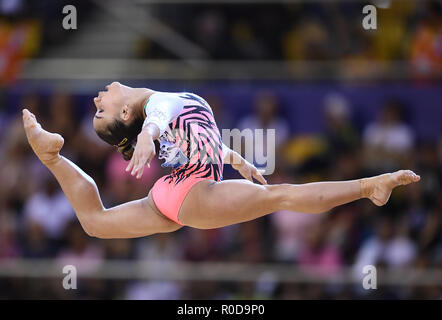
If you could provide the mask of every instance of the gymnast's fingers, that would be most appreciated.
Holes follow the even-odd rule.
[[[141,172],[141,175],[143,170],[144,170],[144,165],[143,160],[141,156],[139,156],[138,159],[138,161],[135,168],[134,175],[135,176],[138,178],[138,176]]]
[[[147,162],[147,158],[146,156],[142,156],[138,164],[137,171],[138,173],[136,177],[138,179],[142,177],[144,170],[144,168]]]
[[[262,173],[266,171],[264,170],[257,170],[256,167],[254,171],[253,169],[253,177],[261,183],[261,184],[266,185],[267,183],[266,179],[263,177]]]
[[[155,155],[155,150],[153,150],[148,157],[146,163],[146,164],[150,169],[150,163],[154,157]]]
[[[133,154],[131,159],[127,167],[126,168],[126,172],[129,172],[131,168],[132,168],[134,164],[135,154]]]
[[[254,182],[252,176],[252,172],[249,170],[246,171],[248,172],[240,172],[243,177],[253,183]]]
[[[137,176],[137,175],[139,172],[139,166],[140,160],[138,156],[136,160],[135,159],[135,164],[133,169],[131,173],[133,176]]]
[[[142,166],[137,169],[137,174],[136,178],[139,179],[142,177],[144,170],[144,165],[140,165]]]
[[[138,152],[135,151],[134,156],[133,154],[134,162],[133,168],[132,170],[131,175],[134,176],[138,166],[139,160]]]

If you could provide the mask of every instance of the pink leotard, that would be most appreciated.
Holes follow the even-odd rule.
[[[166,93],[173,96],[176,102],[178,97],[182,104],[170,122],[158,139],[160,143],[159,159],[166,159],[162,166],[173,168],[172,172],[158,179],[154,185],[152,191],[153,201],[162,214],[179,224],[183,225],[178,218],[179,211],[184,200],[189,191],[197,183],[204,180],[222,181],[223,168],[223,146],[221,136],[216,124],[210,105],[202,98],[192,93]],[[150,104],[155,104],[155,100],[161,101],[161,92],[153,99],[149,99],[145,107],[145,113],[149,114]],[[157,115],[153,112],[152,118],[162,118],[161,114]]]

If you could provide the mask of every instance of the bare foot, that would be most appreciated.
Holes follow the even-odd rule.
[[[28,141],[32,148],[34,152],[38,157],[43,164],[48,165],[53,163],[57,161],[60,157],[59,152],[64,144],[64,140],[62,136],[58,134],[51,133],[43,129],[36,119],[35,115],[30,112],[26,108],[23,111],[23,121],[24,127]]]
[[[398,186],[403,185],[407,185],[411,183],[417,182],[420,180],[420,176],[416,175],[413,171],[409,170],[400,170],[393,173],[384,174],[377,176],[369,178],[361,179],[361,189],[362,197],[369,198],[372,202],[378,206],[382,206],[386,204],[390,196],[393,189]]]

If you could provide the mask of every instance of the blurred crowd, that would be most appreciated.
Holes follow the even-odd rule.
[[[275,262],[295,267],[315,276],[331,275],[350,267],[357,278],[363,266],[373,265],[390,270],[413,268],[422,271],[442,267],[442,136],[435,140],[421,141],[415,127],[408,121],[406,111],[400,100],[386,100],[377,118],[361,127],[354,124],[354,109],[344,95],[330,94],[323,102],[321,123],[326,124],[322,133],[294,135],[293,125],[282,115],[277,94],[258,92],[248,114],[233,119],[226,102],[214,94],[208,98],[220,128],[276,129],[276,171],[267,178],[269,183],[304,183],[322,180],[355,179],[403,168],[415,170],[422,178],[420,183],[395,190],[387,206],[377,207],[367,200],[358,201],[319,215],[288,212],[278,212],[254,221],[214,230],[198,230],[185,227],[174,233],[157,235],[139,239],[101,240],[87,236],[55,179],[33,154],[27,143],[19,114],[0,107],[0,259],[25,258],[54,258],[60,265],[73,264],[83,270],[96,271],[105,261],[236,262],[251,264]],[[439,80],[442,68],[442,14],[440,1],[394,1],[388,10],[378,9],[378,27],[382,32],[362,30],[362,3],[357,1],[261,4],[252,6],[244,4],[171,4],[149,5],[153,15],[207,52],[211,60],[269,60],[334,62],[348,76],[369,75],[374,71],[371,62],[392,67],[398,61],[409,62],[415,78]],[[0,278],[0,298],[220,299],[262,298],[269,299],[292,299],[345,298],[442,299],[441,286],[383,287],[373,291],[361,291],[361,286],[314,283],[284,283],[277,280],[277,274],[267,273],[255,282],[207,281],[162,281],[79,279],[78,291],[63,290],[59,279]],[[95,180],[106,208],[146,196],[156,179],[167,172],[155,159],[140,181],[124,173],[126,163],[118,153],[98,139],[92,127],[93,105],[81,106],[71,92],[56,92],[48,96],[35,93],[23,95],[19,105],[29,107],[47,130],[63,135],[65,143],[62,153],[78,165]],[[90,1],[44,0],[0,0],[0,92],[15,82],[27,58],[44,56],[47,50],[67,43],[75,33],[66,33],[61,26],[61,8],[67,4],[75,4],[83,21],[98,8]],[[133,49],[133,57],[142,59],[176,59],[174,55],[141,34]],[[224,179],[240,177],[226,165]]]
[[[328,61],[343,62],[344,74],[351,76],[364,75],[368,77],[373,70],[371,62],[388,65],[396,61],[407,61],[411,63],[414,76],[420,78],[429,78],[440,73],[442,65],[442,13],[440,1],[394,0],[388,9],[377,9],[377,30],[365,30],[362,26],[363,15],[362,8],[369,2],[357,1],[310,1],[312,2],[263,4],[251,6],[246,4],[221,4],[215,5],[189,4],[180,6],[178,11],[176,5],[160,5],[155,7],[155,15],[161,18],[192,41],[208,52],[210,59],[238,60]],[[173,57],[150,40],[141,38],[138,55],[145,58]]]
[[[62,8],[73,2],[68,0],[41,0],[37,1],[25,0],[0,0],[0,85],[9,85],[15,82],[23,67],[24,62],[28,59],[44,55],[48,49],[62,45],[69,41],[73,35],[62,28]],[[91,6],[91,1],[74,1],[78,11],[82,13],[78,15],[78,20],[88,19]]]
[[[208,262],[279,263],[298,268],[314,275],[334,274],[349,267],[358,277],[364,265],[373,265],[392,270],[410,267],[422,271],[442,267],[442,136],[436,141],[418,141],[416,131],[406,120],[406,113],[399,100],[387,100],[376,120],[359,129],[352,122],[353,109],[344,96],[333,94],[324,99],[322,108],[325,127],[323,133],[294,135],[291,125],[278,108],[278,98],[270,92],[257,92],[254,104],[248,107],[249,113],[238,119],[229,119],[228,106],[214,96],[209,99],[220,127],[277,129],[276,171],[267,177],[269,183],[305,183],[314,181],[353,179],[403,168],[415,170],[422,178],[421,183],[395,189],[387,206],[377,207],[368,200],[361,200],[318,215],[289,212],[277,212],[257,220],[214,230],[201,230],[185,227],[171,234],[161,234],[139,239],[103,240],[89,237],[82,229],[68,201],[54,178],[35,156],[26,141],[19,113],[0,112],[0,259],[23,258],[53,258],[61,265],[72,264],[85,271],[98,270],[104,261]],[[40,279],[0,277],[0,298],[210,299],[255,299],[381,298],[402,299],[407,298],[442,299],[441,286],[386,287],[381,282],[379,290],[361,291],[361,285],[347,285],[312,283],[284,283],[277,280],[277,274],[268,273],[255,282],[205,281],[154,281],[89,279],[80,277],[77,290],[63,290],[59,279]],[[70,93],[58,92],[46,98],[38,94],[23,95],[20,105],[26,105],[38,118],[44,128],[61,134],[66,141],[61,153],[73,161],[95,180],[106,207],[146,196],[156,179],[166,173],[155,159],[140,181],[123,172],[126,164],[119,153],[99,140],[92,128],[93,105],[82,109]],[[226,165],[224,179],[240,177]]]
[[[362,26],[363,15],[362,8],[367,2],[356,1],[281,3],[269,4],[194,4],[137,4],[137,10],[148,10],[163,23],[179,33],[206,52],[209,59],[243,60],[327,61],[342,64],[344,76],[369,76],[385,66],[395,68],[394,61],[409,61],[414,78],[425,79],[440,76],[442,67],[442,13],[440,1],[393,0],[391,7],[387,9],[378,9],[378,30],[364,30]],[[42,56],[50,49],[64,44],[76,34],[61,29],[61,8],[71,2],[63,0],[52,1],[2,0],[0,4],[0,79],[11,82],[18,73],[22,60],[29,57]],[[134,58],[155,59],[173,59],[178,58],[158,43],[140,34],[132,49]],[[95,11],[101,10],[90,1],[74,1],[77,7],[79,24]],[[86,27],[75,32],[85,32]],[[122,28],[131,28],[123,23]],[[377,67],[373,68],[373,62],[377,62]]]

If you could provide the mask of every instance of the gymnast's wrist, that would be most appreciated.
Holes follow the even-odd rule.
[[[246,160],[240,155],[235,151],[232,151],[231,154],[231,164],[233,168],[240,168],[246,165]]]
[[[155,140],[159,137],[160,133],[160,130],[158,126],[154,123],[149,123],[144,126],[138,137],[144,139],[150,139]]]

